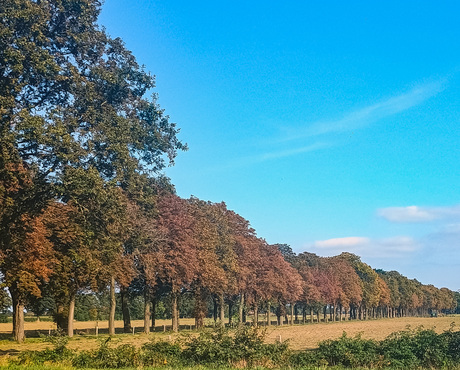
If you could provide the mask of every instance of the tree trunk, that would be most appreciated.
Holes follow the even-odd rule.
[[[68,317],[67,332],[69,337],[73,337],[74,333],[73,325],[75,308],[75,296],[73,293],[70,298],[69,307]]]
[[[150,325],[151,311],[150,307],[151,303],[151,298],[149,292],[148,287],[145,287],[144,296],[144,333],[149,335],[150,331]]]
[[[258,303],[259,302],[255,301],[254,306],[254,315],[253,326],[256,327],[258,326]]]
[[[239,325],[242,326],[244,321],[243,315],[244,307],[244,295],[242,292],[240,295],[239,312]]]
[[[271,326],[271,306],[270,302],[267,302],[267,326]]]
[[[328,322],[327,311],[327,305],[325,305],[323,311],[324,309],[323,315],[325,324],[326,323]]]
[[[152,331],[155,331],[156,319],[156,298],[154,294],[152,297],[151,304],[152,308],[151,317],[151,327]]]
[[[12,299],[13,307],[13,336],[14,340],[20,343],[24,342],[25,337],[24,326],[24,304],[18,296],[14,291],[10,289]]]
[[[120,290],[121,300],[122,309],[123,321],[123,329],[124,333],[129,333],[132,331],[130,318],[130,314],[128,302],[128,293],[126,288],[122,287]]]
[[[172,292],[171,294],[172,314],[172,324],[173,330],[174,332],[178,332],[179,328],[179,319],[178,300],[178,295],[176,292]]]
[[[111,277],[110,286],[110,308],[108,325],[109,327],[109,335],[114,335],[115,333],[115,311],[116,307],[115,286],[115,277],[113,276]]]
[[[195,290],[195,304],[194,311],[195,321],[195,325],[197,329],[203,328],[204,324],[206,305],[204,297],[202,293],[201,287],[198,285]],[[215,298],[214,301],[214,307],[216,310],[215,302]]]
[[[213,296],[213,318],[215,323],[217,322],[218,316],[218,302],[217,297]]]
[[[291,307],[290,321],[290,325],[293,325],[294,323],[294,303],[291,303],[290,307]]]
[[[233,300],[230,300],[229,303],[229,317],[228,319],[229,327],[233,326],[232,325],[232,321],[233,305]]]
[[[225,302],[224,295],[223,293],[219,295],[219,299],[220,317],[220,322],[222,326],[225,326]]]
[[[64,332],[68,333],[68,308],[69,306],[66,307],[63,303],[56,303],[56,312],[54,316],[55,321],[57,326],[57,329]]]

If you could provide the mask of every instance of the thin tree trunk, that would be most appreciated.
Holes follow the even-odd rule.
[[[239,311],[239,325],[242,326],[244,321],[243,315],[244,305],[244,294],[242,293],[240,294]]]
[[[213,318],[215,323],[217,322],[218,314],[218,301],[216,297],[214,295],[213,297]]]
[[[230,300],[229,303],[229,317],[228,319],[229,327],[233,326],[232,325],[232,320],[233,304],[233,300]]]
[[[219,299],[220,317],[220,322],[222,326],[225,326],[225,302],[224,295],[223,293],[219,295]]]
[[[271,326],[271,306],[270,302],[267,302],[267,326]]]
[[[172,314],[172,324],[173,330],[174,332],[178,332],[179,328],[179,320],[178,301],[178,295],[176,292],[172,292],[171,294]]]
[[[130,318],[130,314],[128,302],[128,293],[126,288],[122,287],[120,290],[121,300],[122,309],[123,321],[123,329],[124,333],[129,333],[132,331]]]
[[[258,326],[258,304],[257,299],[254,304],[254,315],[253,326],[256,327]]]
[[[75,296],[73,293],[70,298],[69,307],[68,317],[67,332],[69,337],[73,337],[74,333],[73,325],[75,308]]]
[[[152,295],[151,303],[152,307],[151,318],[151,327],[152,331],[155,331],[156,321],[156,299],[155,295]]]
[[[111,277],[110,286],[110,309],[108,325],[109,327],[109,335],[114,335],[115,333],[115,311],[116,307],[115,286],[115,277],[113,276]]]
[[[291,308],[290,321],[290,325],[293,325],[294,323],[294,305],[292,302],[290,306]]]
[[[150,288],[146,287],[144,293],[144,333],[149,335],[150,331],[150,327],[151,309],[150,310],[151,298],[148,289]]]
[[[11,297],[12,295],[13,311],[13,336],[14,340],[20,343],[24,342],[25,337],[24,328],[24,304],[15,293],[15,292],[10,289]]]

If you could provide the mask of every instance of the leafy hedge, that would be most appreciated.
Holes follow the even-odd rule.
[[[178,367],[198,365],[213,367],[234,366],[240,368],[258,366],[268,368],[282,367],[291,368],[305,368],[333,366],[351,368],[381,368],[404,369],[427,368],[460,368],[460,331],[454,331],[453,325],[451,329],[440,334],[431,329],[420,328],[393,333],[381,342],[364,338],[360,336],[348,337],[345,332],[339,339],[320,342],[317,349],[293,353],[289,348],[287,342],[271,344],[264,343],[265,331],[248,327],[242,328],[233,333],[221,328],[211,332],[205,331],[196,336],[184,336],[175,342],[151,341],[138,348],[129,344],[110,346],[110,338],[100,344],[99,348],[95,350],[73,352],[66,348],[67,337],[50,337],[55,348],[42,351],[30,351],[22,353],[17,360],[17,364],[30,365],[48,363],[57,363],[66,364],[79,368],[117,368],[140,367]]]
[[[319,343],[318,349],[298,353],[291,356],[291,363],[294,367],[305,366],[337,366],[352,367],[406,369],[427,368],[450,368],[460,366],[460,331],[454,331],[453,325],[450,330],[438,334],[432,329],[425,329],[421,327],[393,333],[384,340],[380,342],[368,339],[364,339],[359,335],[353,338],[348,337],[345,332],[338,340],[327,340]]]
[[[202,331],[198,337],[190,335],[182,337],[177,342],[157,341],[152,341],[145,344],[139,349],[130,344],[125,344],[114,347],[110,345],[110,337],[100,344],[99,348],[75,353],[66,348],[67,338],[58,336],[51,339],[54,345],[54,349],[46,349],[42,351],[27,351],[22,353],[17,360],[17,364],[24,365],[40,364],[52,362],[71,365],[78,368],[120,368],[150,366],[156,367],[167,366],[178,367],[192,365],[224,366],[228,365],[241,367],[254,366],[277,366],[287,364],[290,357],[290,353],[287,342],[272,344],[264,344],[265,332],[251,327],[244,327],[232,333],[225,329],[218,329],[213,332]]]

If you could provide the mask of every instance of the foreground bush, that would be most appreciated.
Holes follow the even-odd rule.
[[[380,342],[372,340],[362,339],[359,335],[353,338],[347,337],[346,332],[337,340],[328,340],[320,342],[317,349],[298,353],[291,356],[290,362],[293,367],[310,366],[332,366],[376,368],[408,369],[429,368],[449,368],[460,367],[460,332],[452,329],[439,335],[433,329],[425,329],[421,328],[393,333],[384,340]]]
[[[205,331],[196,336],[184,336],[176,342],[152,341],[144,344],[140,349],[128,344],[111,347],[110,338],[100,344],[99,349],[75,353],[66,348],[67,338],[56,336],[48,339],[54,344],[54,348],[41,351],[28,351],[21,354],[17,360],[17,364],[29,366],[53,363],[67,365],[79,368],[133,368],[152,367],[179,368],[191,366],[204,366],[204,368],[230,367],[293,368],[335,367],[342,368],[387,368],[398,369],[439,368],[460,369],[460,331],[449,330],[438,335],[434,330],[420,328],[393,333],[381,342],[362,338],[361,336],[349,337],[344,333],[339,339],[320,342],[317,349],[293,353],[289,350],[287,342],[271,344],[264,343],[265,331],[245,326],[233,333],[222,328],[211,332]]]
[[[46,362],[59,363],[70,361],[73,356],[74,355],[72,351],[66,348],[68,341],[68,337],[63,335],[60,331],[51,336],[45,337],[45,341],[52,343],[54,348],[52,349],[46,349],[42,351],[27,351],[23,352],[18,356],[17,363],[21,365],[25,365],[42,364]]]
[[[99,348],[95,350],[82,351],[75,353],[66,348],[67,337],[53,337],[54,348],[41,351],[27,351],[19,356],[17,363],[21,365],[28,365],[50,363],[57,363],[71,365],[77,368],[103,368],[156,367],[167,366],[178,367],[191,365],[226,366],[234,366],[243,367],[260,365],[273,367],[284,365],[289,361],[290,353],[287,342],[283,343],[269,344],[264,343],[265,331],[250,327],[244,327],[232,333],[225,329],[218,329],[212,332],[202,332],[198,337],[190,336],[184,336],[176,342],[152,341],[145,344],[139,349],[132,345],[127,344],[112,346],[109,338],[100,344]]]
[[[191,337],[185,342],[184,349],[182,354],[185,361],[190,364],[211,364],[222,365],[253,366],[257,365],[270,366],[280,366],[284,364],[288,361],[290,353],[287,342],[281,343],[269,344],[264,343],[265,331],[251,327],[243,327],[236,332],[232,337],[226,329],[219,329],[213,332],[203,332],[196,338]]]

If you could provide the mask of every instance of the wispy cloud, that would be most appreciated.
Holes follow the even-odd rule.
[[[280,150],[266,153],[256,156],[249,158],[249,161],[253,162],[253,163],[266,161],[267,160],[277,159],[287,157],[304,153],[311,152],[329,147],[332,144],[328,143],[317,142],[319,143],[314,143],[310,145],[305,146],[291,149]]]
[[[409,109],[420,104],[439,93],[444,89],[445,83],[443,80],[417,86],[407,92],[394,96],[382,101],[351,112],[341,118],[336,120],[322,121],[318,121],[308,125],[302,129],[297,128],[284,137],[279,141],[289,141],[316,136],[327,134],[338,133],[354,130],[365,127],[374,122],[389,116],[391,116]]]
[[[370,239],[366,237],[345,237],[341,238],[336,238],[325,240],[315,241],[314,246],[321,249],[324,248],[326,249],[331,248],[335,249],[340,248],[347,248],[352,247],[361,246],[365,244],[369,244]]]
[[[416,251],[420,247],[420,243],[408,236],[398,236],[387,238],[377,239],[373,239],[366,237],[353,237],[336,238],[325,240],[315,241],[311,247],[313,251],[321,255],[326,255],[330,256],[339,254],[342,252],[349,252],[357,254],[363,257],[383,257],[381,258],[395,257]]]
[[[319,121],[308,124],[304,124],[300,127],[283,128],[284,133],[272,140],[264,141],[265,146],[269,145],[272,147],[267,151],[260,154],[242,158],[228,165],[228,167],[238,167],[283,158],[290,157],[331,147],[336,146],[338,142],[336,137],[332,139],[331,135],[341,133],[366,127],[372,123],[384,118],[404,111],[420,104],[438,93],[444,89],[445,83],[444,79],[439,81],[433,82],[417,86],[407,92],[394,96],[382,101],[348,113],[336,120],[323,121]],[[292,141],[304,139],[304,143],[293,145]],[[318,136],[324,136],[318,142],[311,139]],[[305,144],[306,139],[310,139],[310,143]],[[288,144],[289,148],[284,147]]]
[[[427,222],[435,220],[460,218],[460,205],[444,207],[421,207],[413,205],[415,206],[399,207],[390,207],[377,210],[377,215],[391,222],[400,223],[406,223]]]

